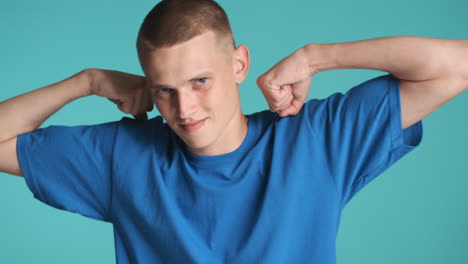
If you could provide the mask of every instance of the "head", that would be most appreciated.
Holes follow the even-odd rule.
[[[241,111],[239,89],[238,85],[246,78],[250,63],[250,56],[247,47],[243,45],[236,47],[231,29],[225,12],[218,4],[211,0],[163,0],[152,9],[142,23],[137,40],[137,49],[140,62],[146,78],[146,85],[150,92],[153,102],[162,116],[175,133],[185,142],[189,149],[194,151],[208,148],[224,141],[235,133],[241,123],[245,118]],[[196,122],[204,119],[203,125],[194,131],[194,127],[189,128],[183,124]]]

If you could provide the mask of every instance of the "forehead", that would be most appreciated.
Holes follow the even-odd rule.
[[[217,42],[216,36],[213,32],[209,31],[180,44],[168,47],[159,48],[146,54],[142,62],[143,69],[149,82],[166,83],[173,83],[190,78],[199,73],[208,71],[215,72],[226,60],[225,55]]]

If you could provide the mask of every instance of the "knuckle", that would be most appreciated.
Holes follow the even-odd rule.
[[[263,75],[261,76],[257,79],[257,85],[260,87],[262,87],[264,83],[264,78],[265,78]]]
[[[271,78],[266,75],[263,75],[257,79],[257,85],[261,88],[266,88],[270,89],[276,87]]]
[[[272,100],[272,102],[276,105],[280,104],[283,100],[283,98],[279,97],[273,97]]]
[[[131,114],[131,112],[128,106],[126,106],[120,105],[119,108],[121,111],[127,114]]]
[[[273,113],[275,111],[275,107],[273,105],[269,104],[269,108]]]
[[[271,89],[276,88],[280,88],[276,86],[278,85],[275,84],[273,79],[267,79],[266,81],[265,79],[265,85],[269,88]]]

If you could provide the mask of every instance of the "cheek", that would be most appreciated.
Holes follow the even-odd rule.
[[[214,104],[216,105],[216,109],[225,116],[230,116],[237,106],[237,98],[235,93],[233,93],[233,89],[236,87],[231,87],[225,86],[221,88],[222,92],[221,92],[216,96]]]
[[[225,83],[220,82],[218,83],[214,83],[210,90],[210,92],[205,95],[204,100],[207,106],[210,106],[216,109],[221,109],[226,108],[226,103],[228,102],[229,98],[231,95],[228,93],[226,88]]]
[[[169,109],[170,104],[166,101],[162,100],[158,100],[153,97],[153,102],[155,105],[159,113],[166,119],[170,113],[170,107]]]

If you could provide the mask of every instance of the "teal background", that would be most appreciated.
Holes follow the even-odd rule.
[[[468,127],[464,119],[468,113],[468,95],[463,93],[424,119],[424,135],[421,145],[382,174],[357,194],[344,210],[337,241],[337,257],[340,264],[433,263],[468,263],[468,198],[466,194],[468,161],[466,153]],[[23,0],[3,2],[0,9],[0,102],[15,96],[64,79],[85,68],[103,68],[142,74],[136,53],[135,42],[137,31],[145,15],[155,5],[155,1],[89,0],[76,1]],[[468,4],[465,0],[393,1],[360,0],[350,1],[271,0],[267,1],[223,1],[218,2],[224,7],[230,18],[237,44],[246,44],[251,50],[251,69],[248,77],[241,87],[242,107],[245,114],[268,109],[268,105],[255,83],[256,78],[281,59],[307,43],[326,43],[351,41],[398,35],[461,39],[467,39]],[[22,178],[0,173],[0,263],[115,263],[112,225],[53,208],[34,199]],[[95,124],[119,119],[126,114],[121,113],[114,104],[104,98],[92,96],[72,102],[53,115],[41,126]],[[309,98],[324,98],[335,92],[345,92],[352,87],[369,79],[387,73],[373,70],[346,69],[322,72],[314,76]],[[149,114],[150,118],[158,114],[156,109]]]

